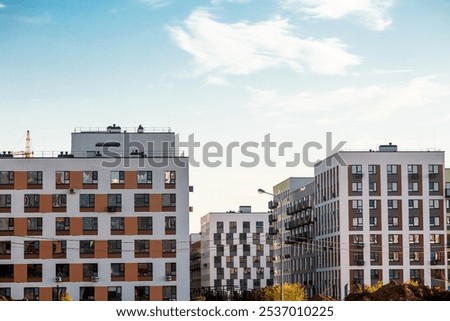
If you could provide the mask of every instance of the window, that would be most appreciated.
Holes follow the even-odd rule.
[[[94,208],[95,206],[95,195],[93,194],[80,194],[80,208]]]
[[[398,190],[398,184],[395,182],[388,182],[387,185],[388,192],[397,192]]]
[[[150,287],[148,286],[136,286],[135,289],[135,301],[149,301],[150,299]]]
[[[11,241],[0,241],[0,255],[7,255],[11,254]]]
[[[417,182],[409,182],[408,185],[408,191],[411,192],[418,192],[419,190],[419,183]]]
[[[162,207],[175,207],[176,205],[176,194],[162,194]]]
[[[95,246],[95,241],[93,240],[81,240],[80,242],[79,240],[80,248],[80,254],[94,254]]]
[[[369,217],[369,221],[370,227],[374,227],[378,226],[378,222],[377,217]]]
[[[435,175],[439,174],[439,165],[431,164],[428,166],[429,174]]]
[[[95,288],[93,287],[80,287],[80,301],[94,301],[95,299]]]
[[[96,217],[84,217],[82,218],[83,224],[83,231],[97,231],[98,227],[98,218]]]
[[[28,218],[27,221],[27,230],[30,231],[42,231],[42,218]]]
[[[136,194],[134,195],[135,207],[149,207],[149,194]]]
[[[370,237],[370,244],[377,244],[378,242],[378,235],[374,234],[371,234]]]
[[[409,243],[412,244],[419,244],[420,242],[420,235],[418,234],[410,234],[409,237]]]
[[[387,165],[387,174],[389,175],[393,174],[391,175],[397,174],[397,165]]]
[[[419,226],[419,217],[409,217],[409,226],[411,227],[415,227]]]
[[[56,171],[55,176],[55,181],[56,185],[66,185],[70,183],[70,172],[68,171]]]
[[[440,226],[440,218],[437,216],[431,216],[430,219],[430,226],[436,227]]]
[[[264,254],[264,245],[262,244],[256,244],[256,255],[259,256],[263,256]]]
[[[416,262],[420,261],[420,253],[415,251],[411,252],[410,253],[410,261],[412,262]]]
[[[400,260],[400,253],[398,252],[389,252],[389,261],[392,262],[399,262]]]
[[[242,223],[242,228],[243,233],[250,233],[250,223],[249,221],[245,221],[243,222]]]
[[[26,299],[28,301],[39,301],[39,288],[37,287],[28,287],[24,288],[24,299]]]
[[[440,242],[440,234],[430,234],[430,244],[439,244]]]
[[[400,236],[399,234],[389,234],[388,238],[389,240],[389,244],[399,244]]]
[[[8,299],[12,298],[11,297],[11,288],[0,288],[0,296],[4,297]]]
[[[438,192],[439,190],[439,183],[437,182],[429,182],[429,190],[432,192]]]
[[[223,233],[224,231],[224,225],[223,221],[220,221],[216,222],[216,227],[217,233]]]
[[[108,194],[108,201],[107,205],[109,209],[107,210],[114,210],[118,208],[120,209],[122,206],[122,195],[120,194]]]
[[[237,231],[237,223],[236,221],[232,221],[230,222],[229,223],[229,233],[236,233]]]
[[[164,178],[165,184],[175,184],[176,182],[176,172],[174,171],[165,171],[165,175]]]
[[[176,217],[174,216],[167,216],[169,217],[165,217],[165,227],[166,231],[168,230],[172,231],[176,231]]]
[[[137,174],[137,183],[140,184],[151,184],[152,182],[152,172],[150,171],[138,171]]]
[[[149,252],[150,245],[150,241],[148,240],[135,240],[135,255],[136,253],[141,254],[148,254]]]
[[[166,301],[175,301],[177,298],[177,287],[175,286],[163,286],[163,300]]]
[[[70,218],[68,217],[57,217],[55,220],[56,227],[56,231],[69,231],[70,227]]]
[[[39,241],[24,241],[24,254],[27,255],[38,255],[39,253]]]
[[[0,218],[0,231],[6,232],[7,231],[13,231],[14,229],[14,219],[12,218]]]
[[[362,183],[360,182],[353,182],[352,185],[352,192],[362,192]]]
[[[162,243],[162,252],[165,253],[176,253],[176,240],[163,240]]]
[[[152,277],[153,275],[153,264],[151,263],[138,263],[138,276],[143,277]]]
[[[251,252],[250,253],[251,249],[250,244],[243,244],[243,255],[246,256],[250,256]]]
[[[124,277],[125,275],[125,264],[123,263],[111,263],[111,277]]]
[[[239,262],[241,267],[246,267],[247,265],[247,256],[240,256],[239,258]]]
[[[111,231],[123,231],[125,228],[125,221],[124,217],[111,217]]]
[[[369,209],[376,209],[377,207],[377,201],[375,200],[369,200]]]
[[[362,209],[363,205],[363,204],[362,200],[353,200],[352,203],[352,209]]]
[[[408,165],[408,174],[411,175],[418,174],[418,165]]]
[[[439,200],[430,200],[429,204],[429,208],[432,209],[438,209],[440,208],[439,204]]]
[[[10,279],[14,277],[14,265],[12,264],[1,264],[0,267],[0,276],[1,274],[2,278],[6,278]]]
[[[362,227],[363,225],[363,218],[361,217],[356,217],[352,219],[353,224],[352,222],[353,227]]]
[[[168,276],[175,277],[177,273],[176,272],[176,263],[172,262],[168,262],[170,263],[165,263],[165,267],[166,277]]]
[[[369,175],[375,175],[377,172],[377,165],[368,165],[368,169]]]
[[[395,227],[399,226],[399,222],[398,217],[388,217],[388,226],[391,227]]]
[[[120,286],[117,286],[113,287],[109,287],[107,288],[108,292],[108,301],[122,301],[122,287]]]
[[[352,174],[355,175],[363,174],[362,173],[362,165],[351,165]]]
[[[388,209],[397,209],[398,207],[398,200],[388,200]]]
[[[390,269],[389,272],[389,278],[392,279],[400,279],[400,271],[398,270]]]
[[[0,174],[0,185],[13,185],[14,183],[14,172],[12,171],[1,171]]]
[[[370,252],[370,261],[373,262],[378,262],[379,259],[378,252]]]
[[[256,224],[256,233],[264,233],[264,222],[262,221],[257,221]]]
[[[97,184],[98,182],[98,172],[96,171],[83,171],[83,184]]]
[[[377,270],[372,270],[370,271],[371,279],[379,279],[379,271]]]
[[[42,171],[28,171],[27,174],[27,183],[30,185],[42,185]]]
[[[122,248],[122,241],[120,240],[108,240],[108,254],[121,254]]]
[[[432,251],[431,253],[430,251],[430,260],[439,261],[440,259],[440,254],[441,253],[437,252]]]
[[[42,278],[42,264],[28,264],[27,267],[27,277],[30,278]]]
[[[364,243],[363,236],[364,235],[359,235],[360,234],[356,235],[353,235],[353,244],[362,244]]]
[[[11,195],[7,194],[8,195],[0,195],[0,208],[11,208]]]
[[[125,172],[123,171],[111,171],[110,176],[110,183],[113,184],[124,184],[124,180]]]
[[[369,192],[376,192],[377,190],[377,183],[375,182],[369,182]]]
[[[24,207],[27,208],[39,208],[40,195],[36,194],[27,194],[25,195],[24,196]]]
[[[414,200],[410,199],[409,201],[408,199],[408,205],[409,209],[418,209],[419,207],[419,200]]]
[[[55,272],[55,276],[58,277],[64,277],[68,278],[70,274],[70,265],[68,264],[56,264]]]
[[[52,207],[55,208],[65,208],[67,205],[67,196],[64,194],[56,194],[52,195]]]
[[[237,268],[230,268],[230,278],[236,279],[237,278],[237,274],[238,270]]]
[[[153,222],[152,217],[138,217],[138,230],[152,230],[153,228]]]
[[[234,262],[234,256],[226,256],[226,260],[227,266],[229,265],[233,266]]]

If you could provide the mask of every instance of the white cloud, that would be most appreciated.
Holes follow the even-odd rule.
[[[230,3],[248,3],[254,0],[211,0],[212,5],[213,4]]]
[[[171,35],[178,46],[192,55],[195,61],[195,75],[198,76],[207,74],[222,78],[226,75],[248,75],[263,70],[275,68],[286,67],[298,72],[308,71],[320,74],[344,74],[347,67],[360,64],[360,58],[347,52],[346,47],[340,40],[335,38],[317,39],[307,38],[303,39],[294,35],[292,27],[287,20],[275,19],[252,24],[247,22],[241,22],[228,24],[217,21],[209,12],[203,9],[198,9],[191,14],[182,26],[172,26],[168,28]]]
[[[409,115],[413,114],[419,110],[423,111],[432,109],[445,110],[450,102],[450,84],[443,84],[436,81],[434,77],[424,77],[413,79],[406,83],[394,85],[375,85],[363,87],[347,87],[336,90],[313,93],[304,91],[294,95],[282,95],[275,91],[269,91],[250,88],[251,98],[247,106],[255,113],[270,117],[277,113],[281,115],[294,117],[299,116],[310,118],[325,124],[338,123],[351,121],[356,122],[370,123],[386,119],[399,112],[404,112]]]
[[[171,2],[171,0],[141,0],[142,3],[149,5],[154,8],[159,8],[164,7],[170,4]]]
[[[0,9],[2,9],[6,8],[6,5],[5,5],[1,3],[0,4]]]
[[[279,0],[279,2],[283,8],[303,14],[315,19],[340,19],[347,18],[359,20],[362,23],[368,27],[375,30],[384,30],[393,22],[387,11],[394,5],[394,0]]]

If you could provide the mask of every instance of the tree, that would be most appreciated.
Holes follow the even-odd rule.
[[[283,301],[306,301],[306,296],[304,288],[300,284],[296,283],[283,283]],[[281,285],[275,285],[275,286],[269,287],[264,288],[264,301],[281,301]]]

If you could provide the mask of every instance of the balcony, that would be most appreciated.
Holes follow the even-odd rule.
[[[268,204],[268,208],[272,210],[277,208],[278,206],[278,202],[274,201],[269,201]]]
[[[272,214],[269,215],[269,222],[276,222],[278,219],[277,215],[272,213]]]

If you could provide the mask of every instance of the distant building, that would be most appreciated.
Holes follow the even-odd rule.
[[[201,251],[201,233],[195,233],[190,235],[190,241],[190,289],[201,289],[201,256],[202,258]],[[195,299],[195,297],[191,297],[191,299]]]
[[[189,300],[189,202],[188,159],[177,154],[174,133],[167,129],[122,128],[114,125],[105,129],[89,128],[77,130],[72,134],[72,149],[70,153],[63,153],[50,157],[12,158],[12,154],[4,153],[0,155],[0,294],[14,299],[43,300],[57,300],[60,295],[67,291],[74,300],[98,300],[123,301],[142,300]]]
[[[251,206],[241,206],[239,212],[211,212],[201,218],[201,273],[202,277],[201,284],[202,288],[232,291],[243,291],[265,287],[273,283],[271,273],[272,261],[269,251],[270,237],[268,233],[269,225],[268,220],[269,212],[251,212]]]

